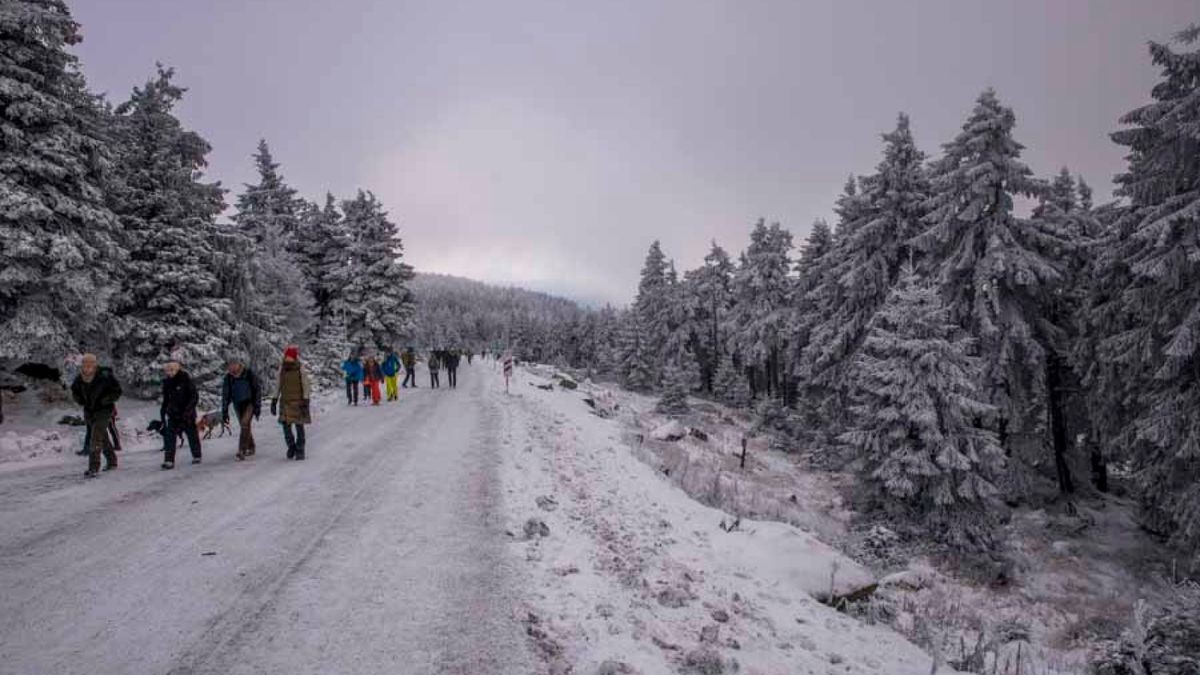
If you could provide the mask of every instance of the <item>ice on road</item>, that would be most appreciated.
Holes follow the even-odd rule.
[[[0,674],[142,673],[526,673],[532,670],[515,607],[522,593],[506,549],[494,428],[501,412],[485,377],[496,377],[488,365],[462,368],[457,390],[402,390],[400,403],[351,408],[330,398],[309,429],[308,458],[303,463],[286,461],[278,425],[266,421],[257,427],[258,455],[248,462],[234,462],[235,438],[207,441],[203,465],[189,466],[185,450],[175,471],[161,472],[158,452],[125,452],[120,469],[88,482],[81,479],[85,461],[0,473]]]

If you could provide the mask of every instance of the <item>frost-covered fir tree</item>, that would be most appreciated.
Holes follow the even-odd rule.
[[[215,220],[224,207],[223,190],[218,183],[204,182],[202,174],[210,146],[198,133],[185,130],[173,112],[186,90],[172,82],[173,70],[160,67],[155,77],[133,91],[129,100],[117,106],[110,125],[118,157],[108,191],[109,205],[119,217],[130,252],[113,306],[112,354],[126,384],[146,396],[155,393],[161,380],[161,364],[170,358],[181,358],[199,385],[216,380],[235,341],[232,307],[220,284],[218,251],[213,247],[218,228]]]
[[[1121,117],[1125,128],[1113,134],[1114,141],[1128,148],[1129,168],[1117,178],[1119,195],[1128,200],[1101,247],[1102,258],[1097,268],[1097,287],[1088,313],[1089,327],[1102,335],[1090,384],[1109,393],[1104,415],[1133,423],[1107,429],[1103,441],[1114,456],[1132,461],[1148,526],[1200,551],[1200,418],[1200,389],[1197,385],[1197,368],[1200,361],[1200,222],[1200,148],[1200,49],[1195,48],[1200,26],[1193,26],[1176,36],[1180,47],[1154,42],[1150,44],[1151,59],[1161,70],[1161,80],[1151,91],[1153,101]]]
[[[55,363],[89,336],[98,333],[123,252],[119,244],[117,219],[103,203],[103,174],[110,162],[109,150],[101,135],[99,103],[87,90],[75,56],[66,50],[81,40],[79,28],[63,0],[7,0],[0,4],[0,157],[0,324],[0,358],[43,359]]]
[[[984,367],[981,384],[988,401],[999,407],[998,429],[1003,446],[1018,461],[1010,463],[1007,490],[1012,498],[1029,494],[1037,477],[1050,478],[1038,469],[1048,453],[1046,361],[1051,337],[1044,309],[1050,296],[1063,278],[1058,261],[1066,247],[1051,227],[1034,219],[1020,218],[1013,212],[1014,195],[1037,197],[1045,187],[1019,159],[1022,146],[1011,135],[1016,122],[1012,110],[1002,105],[990,88],[980,95],[973,111],[956,138],[943,146],[945,155],[934,164],[926,231],[915,240],[922,254],[921,269],[939,283],[951,318],[978,339]]]
[[[258,183],[246,185],[245,190],[238,200],[238,213],[233,219],[243,231],[257,242],[268,236],[277,237],[290,245],[300,226],[300,215],[304,208],[304,202],[279,174],[279,164],[275,162],[265,139],[260,139],[254,158],[259,179]]]
[[[991,529],[996,520],[995,479],[1003,471],[1004,454],[994,433],[977,423],[994,415],[994,408],[983,401],[978,382],[981,363],[944,306],[936,288],[920,280],[908,266],[882,308],[874,315],[863,348],[855,355],[850,372],[854,404],[853,426],[839,438],[854,452],[856,470],[881,509],[906,522],[922,526],[941,541],[960,548],[985,549],[991,546]]]
[[[650,391],[655,385],[652,358],[644,338],[640,317],[635,309],[630,309],[622,319],[617,348],[618,352],[617,371],[622,386],[633,391]]]
[[[840,222],[836,244],[837,252],[830,257],[827,274],[822,274],[807,296],[807,313],[819,320],[809,334],[801,359],[800,369],[806,376],[805,388],[809,395],[834,396],[832,410],[843,410],[844,365],[863,341],[867,326],[895,283],[901,266],[909,257],[908,241],[921,232],[926,201],[929,197],[929,183],[924,166],[925,156],[915,145],[907,116],[901,113],[894,131],[883,135],[884,155],[874,174],[860,179],[858,191],[850,183],[839,205]]]
[[[731,355],[723,352],[714,378],[713,393],[720,401],[737,408],[747,408],[751,402],[751,394],[745,374],[736,366]]]
[[[695,354],[701,374],[702,385],[705,390],[713,393],[714,381],[726,339],[725,320],[732,307],[732,281],[735,268],[727,252],[713,241],[709,253],[705,256],[703,266],[685,273],[685,285],[692,329],[695,334]]]
[[[672,292],[669,274],[671,269],[658,241],[654,240],[649,249],[642,269],[637,293],[632,310],[637,316],[639,350],[646,356],[644,364],[651,388],[656,387],[661,383],[668,342],[671,334]]]
[[[414,307],[408,284],[414,276],[412,267],[403,262],[403,247],[396,224],[392,222],[373,193],[360,190],[355,198],[342,203],[346,231],[350,237],[349,263],[344,269],[343,297],[339,310],[344,313],[348,340],[356,346],[368,348],[383,348],[395,346],[411,332]]]
[[[735,305],[728,322],[736,350],[752,373],[754,381],[767,396],[781,396],[784,392],[788,332],[789,312],[793,281],[789,274],[791,264],[792,234],[777,223],[768,226],[760,219],[752,230],[751,241],[734,276],[732,287]]]
[[[304,274],[296,250],[295,235],[299,227],[299,213],[303,204],[283,179],[265,141],[260,141],[254,157],[259,176],[259,183],[246,185],[243,193],[239,195],[233,220],[240,232],[250,238],[253,249],[251,279],[261,308],[257,314],[267,322],[259,326],[267,344],[256,345],[255,351],[280,351],[287,343],[305,343],[314,320],[313,303],[307,291]]]
[[[663,391],[656,405],[656,410],[661,413],[675,416],[687,414],[690,410],[688,403],[688,394],[691,388],[690,375],[679,365],[674,363],[667,366],[664,373]]]
[[[342,292],[341,281],[343,276],[342,271],[349,262],[349,238],[333,195],[328,193],[323,209],[311,204],[303,213],[295,239],[294,249],[306,279],[306,286],[312,298],[315,315],[314,332],[318,337],[325,333],[327,328],[338,320],[334,311]]]

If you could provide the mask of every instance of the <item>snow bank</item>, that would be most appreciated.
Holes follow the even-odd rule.
[[[788,524],[750,520],[701,504],[635,455],[629,418],[602,419],[583,400],[598,393],[584,381],[577,390],[537,389],[528,383],[550,379],[542,368],[532,373],[518,367],[513,395],[507,397],[496,431],[502,439],[506,523],[515,553],[528,569],[532,594],[525,612],[526,631],[547,672],[606,673],[866,673],[927,675],[932,659],[890,629],[865,625],[820,603],[815,597],[849,592],[875,582],[867,570],[804,531]],[[526,530],[531,518],[545,526]],[[502,384],[494,394],[503,398]]]

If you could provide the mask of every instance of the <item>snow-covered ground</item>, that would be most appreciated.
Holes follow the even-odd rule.
[[[552,367],[519,366],[510,396],[493,361],[463,368],[459,391],[404,390],[399,404],[348,409],[333,392],[319,399],[305,465],[287,462],[276,425],[260,424],[258,458],[235,463],[233,436],[206,442],[204,464],[160,473],[157,438],[143,432],[155,404],[123,400],[121,469],[92,482],[82,480],[81,429],[57,424],[69,405],[9,398],[0,438],[0,673],[148,672],[235,673],[878,673],[930,673],[932,657],[909,641],[939,642],[948,661],[975,647],[980,627],[1017,634],[1001,654],[1018,650],[1036,673],[1081,673],[1090,639],[1099,628],[1115,632],[1137,599],[1158,600],[1171,586],[1146,582],[1166,561],[1137,529],[1126,503],[1082,507],[1081,515],[1021,511],[1011,525],[1018,564],[1011,588],[995,590],[965,582],[923,559],[856,562],[855,536],[838,488],[849,477],[804,468],[795,458],[752,440],[745,470],[736,455],[749,420],[703,401],[682,423],[703,433],[667,441],[652,399],[583,382],[575,390],[557,383]],[[863,612],[836,612],[821,600],[850,593],[878,581],[879,587]],[[589,396],[602,408],[619,406],[611,418],[594,415]]]
[[[758,599],[770,630],[721,624],[719,630],[726,667],[736,658],[743,672],[802,672],[826,652],[853,664],[883,663],[881,672],[907,672],[900,666],[867,650],[859,660],[848,637],[870,625],[887,626],[939,655],[941,663],[971,663],[982,672],[1016,672],[1058,675],[1087,673],[1092,648],[1126,629],[1139,600],[1163,608],[1172,595],[1199,593],[1167,549],[1138,528],[1135,504],[1118,496],[1016,513],[1006,529],[1008,569],[1005,585],[978,584],[954,559],[931,559],[918,547],[901,545],[885,527],[857,528],[842,495],[852,476],[808,466],[800,456],[771,449],[765,438],[754,438],[750,418],[715,404],[693,399],[693,410],[674,431],[695,430],[700,434],[661,441],[667,419],[654,412],[654,398],[586,382],[577,391],[555,386],[556,369],[533,365],[521,371],[520,412],[505,464],[514,521],[534,514],[538,495],[556,495],[559,507],[546,518],[552,537],[524,545],[542,571],[547,598],[542,605],[559,648],[572,655],[562,660],[600,661],[614,653],[650,673],[686,664],[688,650],[696,648],[706,615],[719,608],[732,616],[730,598],[762,598],[748,581],[767,585],[770,596],[804,604],[805,610],[828,616],[829,609],[796,596],[828,596],[828,572],[836,560],[842,582],[879,579],[873,595],[826,620],[839,629],[832,643],[820,643],[822,633],[778,618],[799,610]],[[614,619],[593,613],[581,632],[566,629],[593,596],[627,597],[630,609]],[[693,598],[684,609],[671,611],[657,603],[657,593],[682,578]],[[607,561],[632,557],[637,565],[618,567],[616,573],[636,575],[635,584],[616,590],[605,587]],[[618,407],[611,420],[595,417],[582,400],[590,397]],[[826,542],[838,551],[816,544],[799,551],[785,547],[798,539]],[[817,651],[791,656],[783,645],[812,644]],[[558,543],[552,534],[563,527],[578,543]],[[745,469],[739,460],[742,436],[750,437]],[[741,516],[740,528],[729,534],[718,526]],[[608,631],[627,636],[640,649],[626,648]],[[646,649],[662,641],[679,649]]]
[[[732,528],[736,516],[701,504],[637,456],[637,439],[630,436],[628,414],[602,420],[582,400],[598,391],[586,383],[575,391],[552,385],[551,368],[519,368],[508,405],[501,407],[502,471],[511,545],[531,576],[533,592],[525,613],[526,629],[549,673],[845,673],[928,674],[932,658],[888,628],[867,625],[817,601],[833,589],[839,595],[874,581],[866,570],[810,533],[788,524],[744,519]]]
[[[482,381],[490,373],[479,367],[463,369],[460,389],[403,391],[398,405],[348,408],[335,396],[319,400],[304,463],[286,461],[277,424],[260,425],[256,458],[236,463],[234,437],[206,442],[203,465],[183,463],[173,471],[159,471],[160,454],[150,447],[123,451],[120,468],[95,480],[83,480],[84,459],[67,453],[12,464],[0,477],[0,671],[15,675],[187,673],[420,673],[532,673],[526,642],[514,610],[523,588],[506,549],[493,430],[499,417],[495,383]],[[14,414],[4,427],[25,424]]]

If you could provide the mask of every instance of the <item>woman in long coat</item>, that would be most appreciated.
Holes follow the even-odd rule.
[[[311,383],[299,359],[299,348],[293,344],[285,350],[278,376],[277,398],[272,400],[272,413],[277,414],[282,427],[287,447],[287,459],[305,460],[305,425],[311,424]]]

